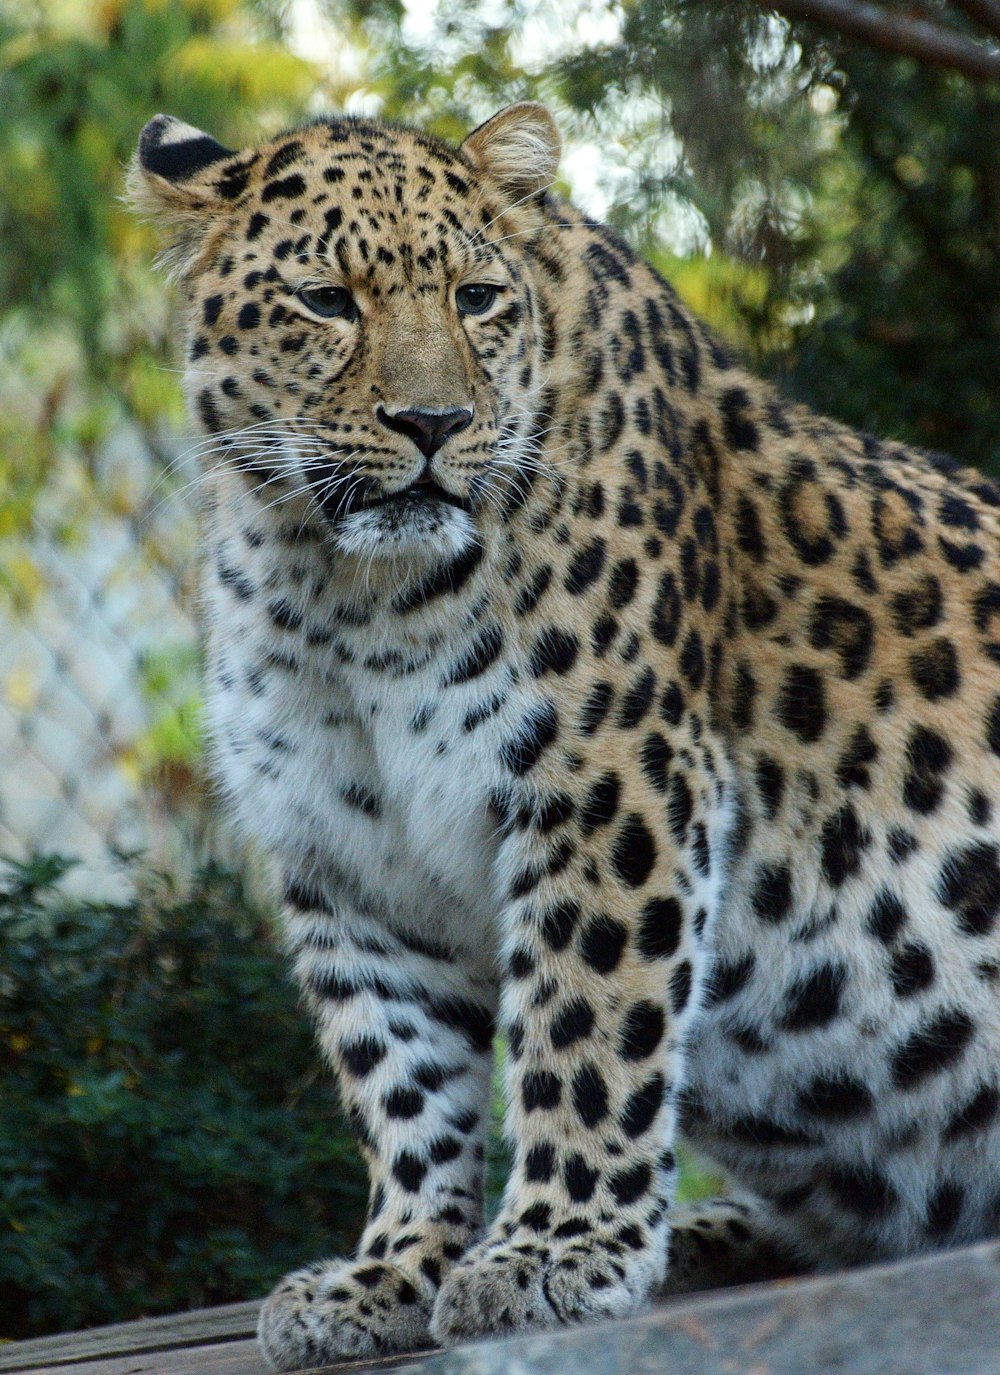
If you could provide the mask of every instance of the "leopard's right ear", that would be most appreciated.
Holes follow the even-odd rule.
[[[193,264],[213,213],[239,202],[245,192],[256,153],[242,157],[202,131],[171,116],[158,114],[144,127],[126,175],[126,199],[133,210],[167,229],[170,241],[160,258],[174,276],[183,277]]]
[[[546,107],[536,102],[519,102],[505,108],[474,130],[464,141],[460,151],[476,169],[493,177],[517,204],[545,192],[554,184],[558,172],[561,144],[558,128],[553,117]]]

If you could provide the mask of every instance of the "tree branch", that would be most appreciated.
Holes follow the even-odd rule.
[[[922,62],[951,69],[977,81],[1000,80],[1000,52],[994,52],[953,30],[860,0],[767,0],[767,6],[788,18],[806,20],[883,49],[912,57]],[[987,0],[968,0],[973,4],[984,4]]]
[[[1000,0],[955,0],[956,4],[972,19],[994,35],[1000,37]]]

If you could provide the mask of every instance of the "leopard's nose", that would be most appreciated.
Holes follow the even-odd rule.
[[[429,459],[437,452],[449,437],[465,429],[473,418],[472,408],[455,408],[440,410],[417,408],[407,408],[390,412],[380,405],[375,409],[378,420],[388,428],[413,440],[424,456]]]

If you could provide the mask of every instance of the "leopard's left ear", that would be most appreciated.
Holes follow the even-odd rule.
[[[209,135],[170,115],[158,114],[146,124],[141,132],[135,157],[142,171],[174,186],[182,187],[210,167],[235,154]]]
[[[461,146],[461,151],[478,171],[488,174],[518,200],[527,199],[551,187],[557,176],[561,147],[560,135],[554,119],[545,106],[535,102],[521,102],[505,108],[471,133]]]
[[[158,114],[143,128],[126,177],[126,200],[137,213],[147,216],[168,229],[171,241],[161,257],[175,275],[184,276],[194,259],[205,230],[210,226],[212,213],[237,201],[247,186],[249,162],[205,133],[169,115]]]

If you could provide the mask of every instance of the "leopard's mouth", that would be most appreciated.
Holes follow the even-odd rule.
[[[435,502],[442,502],[466,511],[471,511],[471,505],[468,500],[447,491],[432,479],[421,480],[398,492],[376,496],[361,503],[357,509],[370,509],[379,507],[403,509]]]
[[[381,512],[398,523],[425,510],[428,515],[437,507],[449,506],[469,514],[473,513],[473,504],[468,498],[453,494],[444,488],[430,475],[426,474],[405,488],[392,492],[384,492],[376,478],[366,478],[348,483],[346,492],[341,483],[319,495],[319,503],[328,521],[335,525],[347,517],[367,512]]]

